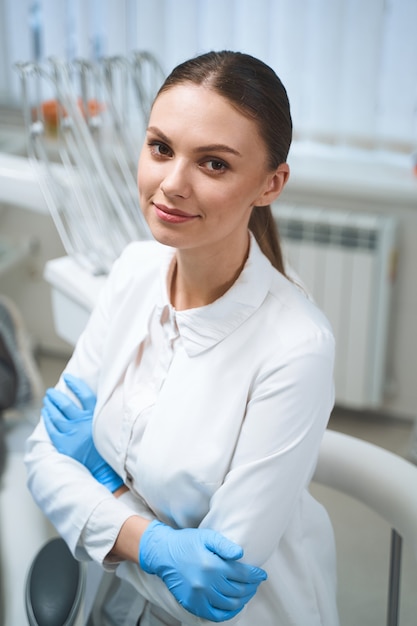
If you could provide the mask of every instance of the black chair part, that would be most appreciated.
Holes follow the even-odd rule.
[[[65,542],[60,537],[51,540],[41,548],[34,560],[28,574],[26,586],[26,610],[30,626],[71,626],[75,621],[81,602],[83,583],[83,571],[80,563],[75,560]]]

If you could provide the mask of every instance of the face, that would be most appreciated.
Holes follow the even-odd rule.
[[[279,193],[286,179],[285,172],[272,172],[267,169],[267,155],[264,143],[259,135],[256,123],[242,114],[225,99],[206,87],[190,84],[174,86],[160,95],[155,102],[151,114],[145,142],[139,161],[138,182],[141,208],[154,237],[160,242],[182,250],[204,250],[211,253],[235,250],[248,244],[247,229],[252,207],[269,204]]]

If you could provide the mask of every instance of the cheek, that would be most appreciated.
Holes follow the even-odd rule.
[[[244,184],[232,186],[217,194],[215,199],[213,205],[218,207],[221,214],[227,218],[233,219],[233,216],[235,216],[246,211],[250,203],[250,189],[246,189]]]

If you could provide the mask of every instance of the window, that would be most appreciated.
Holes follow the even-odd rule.
[[[127,54],[132,50],[148,50],[155,55],[166,73],[181,60],[210,49],[238,49],[255,55],[271,65],[286,85],[292,106],[296,136],[331,143],[343,143],[369,147],[387,147],[403,151],[414,151],[417,147],[417,2],[412,0],[269,0],[60,0],[0,0],[0,33],[2,44],[0,59],[0,96],[3,106],[19,106],[19,80],[12,66],[17,61],[36,59],[40,61],[52,55],[70,60],[76,57],[98,58],[103,55]]]

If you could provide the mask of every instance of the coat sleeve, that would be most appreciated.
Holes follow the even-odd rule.
[[[215,529],[243,547],[245,552],[244,560],[254,565],[262,566],[277,547],[303,491],[311,480],[317,460],[320,445],[334,402],[333,368],[334,358],[334,340],[331,332],[323,332],[297,346],[289,357],[285,366],[277,368],[271,363],[256,380],[248,403],[245,417],[229,471],[223,483],[213,496],[210,505],[210,510],[202,521],[201,526]]]
[[[102,547],[103,552],[113,545],[122,524],[132,513],[128,506],[116,500],[107,489],[95,480],[84,466],[67,456],[58,453],[51,442],[41,418],[39,423],[27,441],[25,457],[28,479],[28,486],[36,503],[50,520],[78,558],[85,559],[89,558],[85,549],[79,545],[79,539],[83,529],[92,513],[98,508],[110,510],[108,543]],[[116,261],[113,269],[101,292],[96,306],[65,370],[82,379],[96,392],[102,364],[103,346],[111,317],[115,289],[119,282],[121,261]],[[57,385],[60,390],[69,393],[61,378]]]

